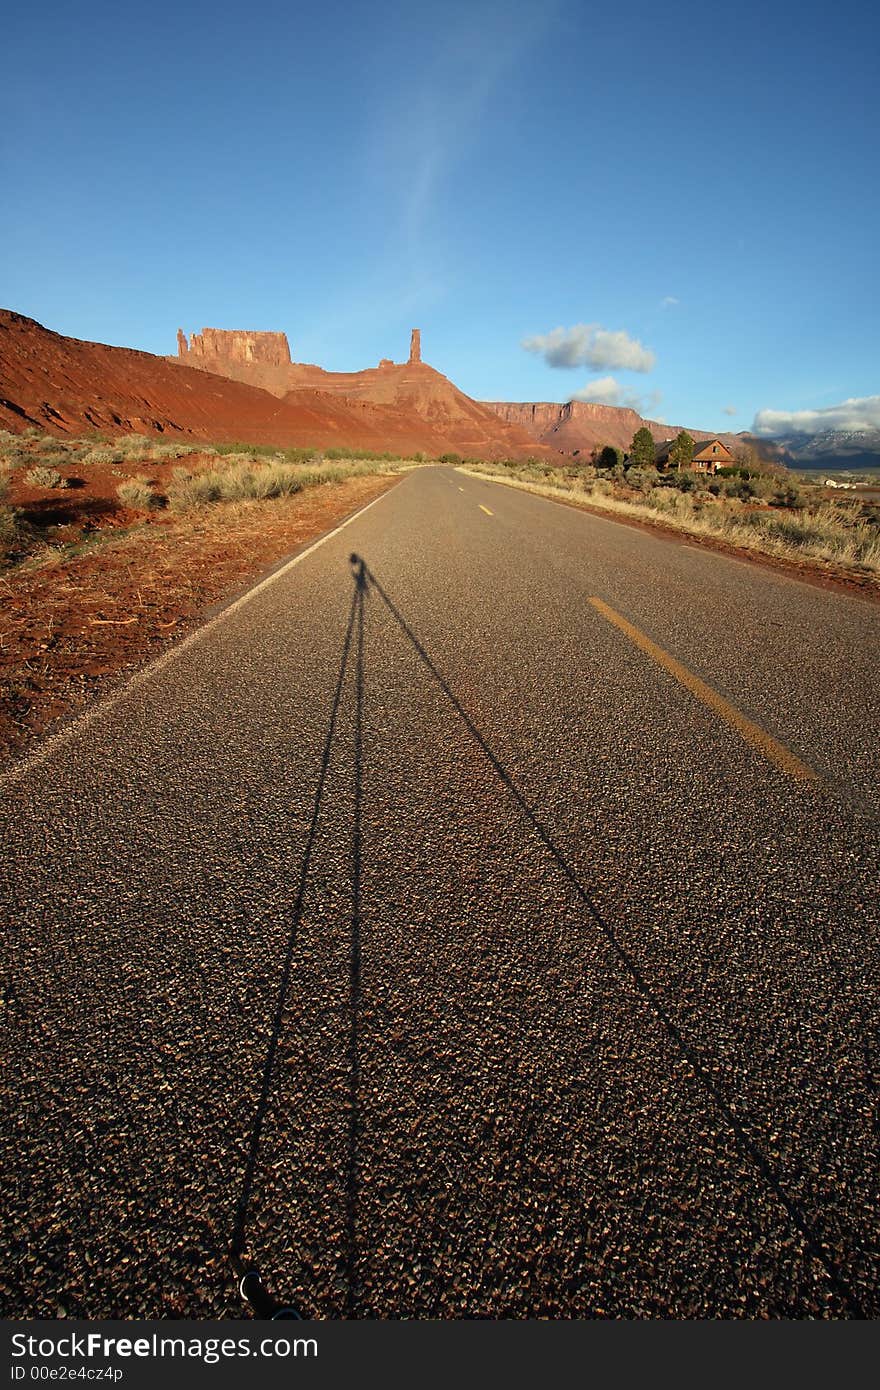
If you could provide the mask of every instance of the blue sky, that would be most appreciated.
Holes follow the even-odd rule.
[[[0,302],[66,334],[160,352],[174,352],[176,328],[233,327],[286,330],[295,359],[347,371],[406,355],[410,326],[421,326],[424,357],[474,397],[513,400],[603,399],[641,404],[652,416],[709,429],[749,429],[758,412],[830,412],[851,400],[844,413],[880,424],[878,245],[880,241],[878,11],[863,0],[821,5],[774,0],[723,7],[674,0],[618,6],[573,0],[270,3],[16,4],[6,20],[0,139],[5,208],[0,224]]]

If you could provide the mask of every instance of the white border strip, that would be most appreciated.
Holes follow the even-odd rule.
[[[256,584],[185,638],[135,672],[122,686],[87,710],[63,729],[50,736],[19,763],[0,775],[0,788],[8,786],[43,764],[54,753],[141,685],[154,678],[186,650],[200,641],[222,621],[288,572],[366,513],[372,507],[396,490],[393,486],[366,504],[338,525],[305,548],[278,569]]]

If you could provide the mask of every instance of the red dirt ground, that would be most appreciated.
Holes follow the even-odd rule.
[[[0,757],[21,753],[29,744],[108,689],[112,678],[136,667],[187,630],[211,604],[230,595],[279,560],[296,550],[396,483],[394,476],[374,475],[309,489],[295,496],[266,503],[223,504],[186,514],[160,513],[149,517],[120,510],[112,514],[117,528],[138,525],[101,538],[98,548],[24,573],[21,568],[0,571]],[[156,470],[141,465],[139,471],[151,474]]]

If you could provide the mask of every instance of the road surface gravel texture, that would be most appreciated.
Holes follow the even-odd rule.
[[[5,1316],[240,1317],[230,1252],[256,1261],[269,1288],[309,1317],[854,1317],[878,1315],[877,1002],[880,608],[441,467],[415,471],[348,525],[20,766],[2,783],[8,1107],[0,1164],[9,1251],[0,1271]],[[816,779],[790,776],[604,616],[589,600],[599,598],[805,763]]]

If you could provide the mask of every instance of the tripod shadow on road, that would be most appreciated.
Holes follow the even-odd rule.
[[[362,828],[365,650],[364,605],[371,594],[380,602],[456,714],[594,926],[611,947],[620,966],[719,1113],[743,1153],[778,1200],[852,1316],[864,1317],[860,1304],[801,1207],[788,1193],[758,1143],[753,1139],[713,1075],[711,1067],[678,1027],[664,1002],[621,941],[615,927],[601,914],[575,869],[453,691],[418,636],[363,558],[355,554],[350,557],[354,589],[301,870],[271,1034],[261,1075],[261,1086],[232,1240],[233,1261],[241,1261],[263,1127],[270,1096],[283,1014],[290,985],[291,969],[348,664],[354,650],[355,672],[353,825],[352,830],[348,1069],[349,1089],[346,1198],[346,1266],[347,1316],[357,1316],[357,1239],[360,1064]]]
[[[355,1295],[355,1239],[358,1109],[360,1081],[359,1042],[360,999],[363,753],[364,653],[364,607],[366,584],[364,564],[351,557],[354,586],[306,840],[292,910],[290,927],[268,1044],[260,1075],[260,1086],[252,1130],[248,1143],[244,1177],[236,1208],[230,1252],[232,1263],[239,1278],[252,1263],[247,1248],[247,1228],[264,1126],[269,1105],[294,958],[313,858],[316,838],[350,659],[355,650],[354,804],[352,833],[350,978],[349,991],[349,1118],[346,1214],[347,1234],[346,1278],[349,1314],[353,1316]]]

